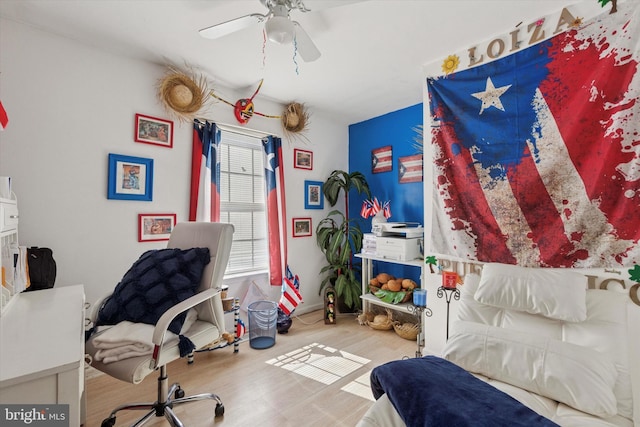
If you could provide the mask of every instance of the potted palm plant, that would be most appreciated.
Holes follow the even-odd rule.
[[[360,172],[349,173],[341,170],[334,170],[323,184],[323,192],[330,206],[335,206],[342,191],[344,194],[346,216],[338,210],[332,210],[327,217],[321,220],[316,227],[316,237],[317,243],[324,255],[328,264],[322,268],[320,273],[323,279],[320,285],[319,295],[328,284],[334,287],[339,301],[352,310],[360,307],[361,283],[359,278],[360,266],[353,263],[353,254],[360,252],[362,245],[363,232],[353,220],[348,218],[349,207],[348,202],[348,194],[353,188],[360,194],[364,193],[369,199],[371,195],[370,190],[364,175]]]

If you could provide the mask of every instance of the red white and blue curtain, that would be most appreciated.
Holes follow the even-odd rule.
[[[624,2],[613,15],[607,11],[594,19],[581,22],[547,40],[491,62],[443,76],[427,79],[432,136],[433,170],[431,250],[435,253],[488,262],[498,262],[537,267],[604,267],[627,266],[640,263],[640,108],[640,9],[632,2]]]
[[[189,221],[207,221],[216,222],[220,220],[220,195],[219,191],[220,169],[219,151],[221,138],[221,130],[215,123],[195,120],[193,131],[191,188]],[[283,159],[281,138],[273,136],[267,136],[262,141],[264,160],[264,164],[269,255],[270,284],[274,286],[283,286],[285,273],[288,269],[287,260],[287,235],[285,201]]]
[[[190,193],[190,204],[189,221],[196,221],[219,222],[220,218],[220,194],[219,190],[220,166],[219,150],[221,137],[221,133],[219,127],[214,123],[195,120],[193,127],[192,158],[192,167]]]
[[[283,160],[281,138],[273,136],[267,136],[262,140],[264,160],[266,195],[266,203],[268,226],[268,234],[270,261],[270,282],[274,287],[283,285],[284,272],[287,267],[287,237]]]

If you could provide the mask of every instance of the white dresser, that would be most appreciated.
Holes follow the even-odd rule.
[[[0,318],[0,404],[69,404],[69,427],[79,427],[82,422],[84,383],[84,308],[85,298],[83,285],[74,285],[17,294],[8,309]]]
[[[14,249],[17,250],[18,246],[18,225],[19,219],[17,201],[14,194],[12,199],[0,198],[0,244],[2,271],[2,276],[0,284],[5,286],[0,287],[0,316],[4,312],[4,308],[7,307],[12,297],[16,292],[14,288],[14,270],[15,262],[13,258]]]

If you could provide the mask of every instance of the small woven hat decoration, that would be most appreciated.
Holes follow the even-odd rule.
[[[281,115],[283,131],[290,139],[296,139],[300,138],[308,141],[308,138],[302,133],[307,130],[309,123],[309,114],[303,104],[296,102],[290,102],[285,108]]]
[[[308,125],[309,119],[309,115],[303,104],[297,102],[293,102],[288,104],[282,114],[282,124],[284,129],[289,132],[296,133],[304,131]]]
[[[158,82],[158,97],[165,107],[167,111],[181,121],[190,122],[194,119],[199,111],[203,108],[208,90],[207,86],[207,82],[204,76],[193,77],[181,71],[169,66],[169,72]]]

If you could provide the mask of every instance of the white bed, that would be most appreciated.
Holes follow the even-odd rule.
[[[498,264],[486,264],[480,274],[467,274],[462,287],[458,317],[452,324],[452,332],[441,356],[472,373],[558,425],[575,427],[606,426],[640,427],[640,306],[638,302],[638,286],[631,282],[618,279],[610,281],[569,270],[528,269]],[[358,427],[398,427],[407,426],[385,393],[375,403],[359,422]]]

